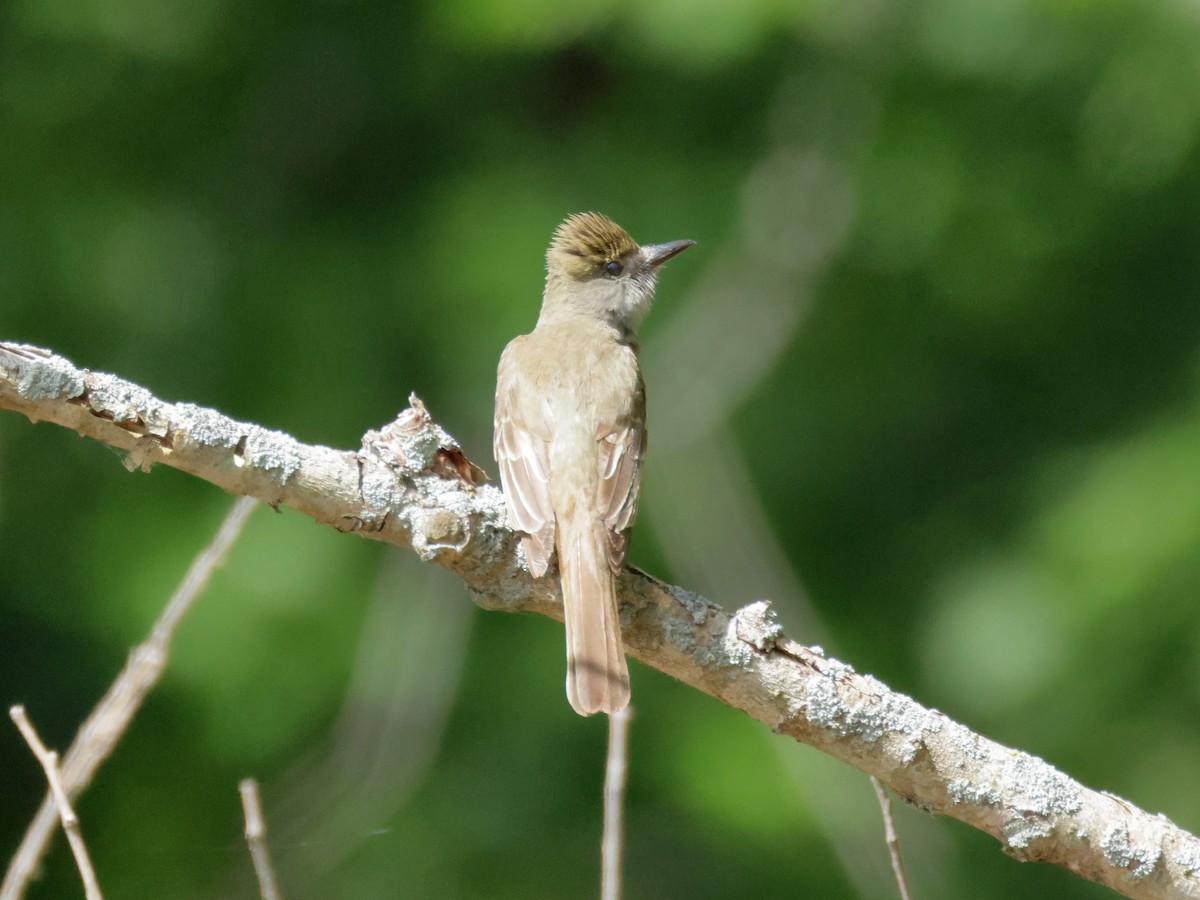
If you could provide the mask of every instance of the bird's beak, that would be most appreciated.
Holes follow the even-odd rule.
[[[644,245],[639,249],[643,259],[649,267],[657,267],[696,242],[692,240],[686,239],[657,244]]]

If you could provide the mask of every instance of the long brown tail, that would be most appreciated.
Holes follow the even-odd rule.
[[[628,670],[622,644],[614,577],[607,561],[607,534],[603,522],[559,521],[558,554],[564,603],[567,659],[566,693],[570,703],[577,713],[586,716],[598,712],[613,713],[628,705],[630,693]]]

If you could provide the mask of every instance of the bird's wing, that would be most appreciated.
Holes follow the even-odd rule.
[[[516,338],[502,354],[498,370],[494,430],[494,455],[498,464],[511,527],[526,534],[523,543],[530,571],[536,578],[546,573],[554,548],[555,519],[549,492],[549,434],[543,435],[538,421],[531,421],[522,406],[518,369],[515,360],[522,338]]]
[[[614,573],[619,572],[623,565],[628,542],[629,530],[636,516],[640,481],[640,461],[646,445],[644,395],[639,376],[638,390],[634,400],[634,415],[623,418],[618,426],[599,435],[599,459],[598,506],[604,513],[604,522],[609,532],[608,562]]]

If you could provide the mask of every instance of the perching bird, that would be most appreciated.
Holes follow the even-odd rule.
[[[646,447],[645,397],[634,327],[652,301],[660,265],[692,244],[690,239],[640,247],[618,224],[595,212],[570,215],[555,232],[546,256],[547,275],[540,315],[534,330],[511,341],[500,358],[496,390],[494,448],[512,526],[520,532],[529,569],[536,578],[545,574],[557,549],[565,616],[567,660],[566,692],[569,702],[579,715],[617,711],[629,704],[629,678],[621,638],[615,579],[622,567],[638,501],[640,461]]]

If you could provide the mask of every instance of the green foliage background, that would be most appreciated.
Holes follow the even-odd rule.
[[[11,0],[0,11],[0,339],[30,341],[177,398],[344,449],[397,412],[413,389],[488,469],[493,368],[505,341],[533,325],[541,284],[541,254],[553,228],[571,210],[601,209],[644,241],[691,237],[699,244],[671,264],[643,333],[654,440],[631,562],[731,606],[771,594],[791,631],[1001,741],[1044,757],[1074,776],[1200,830],[1200,302],[1200,14],[1189,3],[1087,0],[642,2],[269,3],[264,0]],[[604,722],[577,719],[562,698],[561,628],[545,620],[474,612],[461,585],[396,552],[264,509],[181,632],[166,678],[79,809],[107,897],[253,897],[235,784],[247,774],[261,779],[278,867],[287,897],[569,897],[595,894]],[[130,476],[106,449],[60,429],[0,415],[0,695],[25,704],[49,744],[63,748],[231,502],[216,489],[163,468]],[[892,896],[874,800],[864,778],[648,670],[636,666],[628,835],[628,897]],[[1058,869],[1014,863],[985,835],[902,808],[898,818],[917,897],[1106,897]],[[0,838],[13,849],[42,792],[42,778],[14,730],[0,731]],[[70,856],[58,845],[32,897],[79,896]]]

